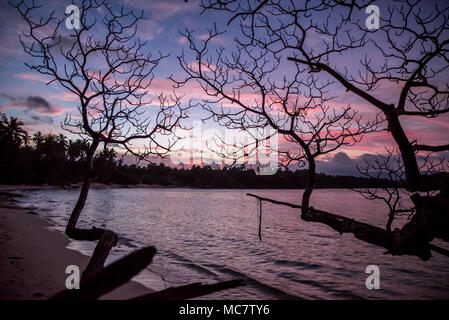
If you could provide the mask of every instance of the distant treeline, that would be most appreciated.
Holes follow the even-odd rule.
[[[44,135],[40,132],[35,133],[31,138],[23,127],[23,123],[15,118],[7,118],[5,114],[0,114],[0,184],[23,184],[38,185],[45,184],[65,186],[81,182],[84,175],[86,152],[89,146],[88,142],[81,140],[70,140],[64,135]],[[131,185],[138,184],[153,184],[176,187],[225,188],[304,188],[307,175],[305,170],[279,170],[273,175],[259,175],[252,169],[248,169],[242,166],[222,168],[203,167],[195,166],[189,169],[168,167],[163,164],[148,164],[147,166],[127,165],[123,163],[122,159],[118,159],[115,150],[110,148],[105,148],[95,156],[94,163],[95,182],[109,184]],[[392,181],[381,179],[371,179],[349,176],[333,176],[322,174],[317,174],[317,188],[340,188],[381,187],[392,186]]]

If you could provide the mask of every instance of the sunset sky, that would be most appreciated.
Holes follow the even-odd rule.
[[[24,22],[14,8],[10,7],[6,0],[0,3],[0,25],[1,29],[0,58],[0,110],[8,115],[21,118],[30,132],[36,131],[69,134],[62,130],[60,124],[67,114],[77,115],[77,99],[56,83],[45,85],[49,79],[23,65],[31,59],[24,53],[17,36],[24,27]],[[170,55],[156,70],[151,91],[155,93],[172,92],[172,82],[167,79],[170,75],[180,75],[182,71],[178,64],[176,57],[181,54],[183,48],[188,49],[187,40],[180,35],[179,30],[189,29],[194,31],[199,40],[204,38],[209,27],[216,23],[219,30],[227,30],[226,34],[220,36],[216,43],[230,49],[234,44],[233,38],[238,30],[236,25],[226,26],[227,19],[222,13],[208,12],[200,14],[199,0],[190,0],[186,3],[182,0],[125,0],[120,2],[110,1],[117,7],[119,2],[129,9],[144,9],[147,19],[140,24],[137,36],[149,41],[148,46],[153,51],[159,50]],[[365,136],[361,142],[354,146],[341,148],[336,153],[320,160],[318,170],[334,174],[354,174],[354,166],[366,154],[383,153],[385,146],[393,146],[393,141],[388,131]],[[401,119],[411,140],[417,139],[421,143],[430,143],[435,145],[448,144],[449,114],[434,119],[408,117]],[[373,115],[377,110],[366,102],[355,98],[341,88],[332,94],[338,97],[329,104],[338,105],[357,105],[358,109],[369,117]],[[66,6],[71,4],[70,0],[55,1],[42,1],[49,10],[54,10],[57,16],[63,19]],[[398,87],[386,87],[378,90],[375,95],[379,98],[396,103],[398,98]],[[185,94],[185,100],[203,98],[203,93],[197,85],[178,90]],[[198,123],[208,114],[200,107],[189,110],[190,122]],[[343,55],[338,64],[351,66],[355,60],[353,56]],[[212,129],[224,130],[210,120],[201,126],[203,130]],[[288,63],[294,63],[285,61],[285,68],[289,68]],[[355,13],[365,17],[364,12]]]

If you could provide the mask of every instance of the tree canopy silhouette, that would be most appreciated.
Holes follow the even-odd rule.
[[[62,28],[64,20],[57,17],[54,11],[44,17],[40,16],[42,6],[33,1],[9,2],[26,22],[26,30],[23,30],[20,39],[23,49],[31,58],[31,62],[25,64],[32,70],[50,78],[49,83],[57,83],[77,98],[79,114],[75,117],[68,116],[64,122],[63,127],[73,134],[81,136],[88,144],[88,149],[77,154],[72,145],[72,156],[85,156],[84,178],[78,199],[70,216],[65,233],[72,239],[81,240],[98,241],[88,265],[82,274],[81,287],[91,288],[92,294],[100,285],[102,294],[114,288],[111,282],[108,286],[106,280],[117,281],[117,286],[127,281],[148,264],[155,253],[155,249],[151,247],[145,248],[104,269],[104,264],[112,248],[116,245],[118,237],[115,232],[101,228],[81,228],[77,226],[80,215],[84,208],[91,184],[94,178],[94,160],[97,149],[102,142],[104,149],[95,160],[105,166],[105,170],[111,167],[114,154],[106,148],[110,143],[143,160],[150,155],[164,156],[170,153],[177,140],[175,129],[182,127],[181,121],[186,117],[186,111],[191,104],[182,104],[182,97],[174,93],[168,96],[156,93],[158,103],[151,114],[146,113],[144,108],[154,104],[149,93],[156,68],[167,55],[160,52],[153,54],[148,48],[147,43],[137,36],[137,26],[144,17],[142,12],[129,11],[123,7],[115,9],[105,0],[84,0],[72,2],[80,9],[79,28],[74,28],[68,32]],[[61,158],[60,154],[64,151],[67,141],[61,137],[48,136],[43,140],[36,135],[36,143],[40,145],[39,149],[51,148],[44,155],[50,163]],[[146,263],[134,264],[137,258]],[[117,271],[121,271],[121,275],[117,276]],[[136,146],[138,140],[142,145]]]
[[[186,78],[174,80],[181,86],[190,81],[196,81],[210,99],[205,99],[204,106],[213,119],[230,128],[273,127],[289,141],[295,142],[301,155],[292,158],[297,161],[305,158],[309,169],[309,181],[302,197],[301,212],[302,219],[326,224],[341,233],[348,232],[363,240],[386,248],[388,253],[396,255],[406,254],[415,255],[424,260],[431,258],[432,240],[437,237],[449,242],[449,181],[445,173],[446,167],[437,157],[430,157],[425,153],[449,150],[449,145],[430,145],[409,139],[401,119],[408,117],[436,118],[449,112],[449,85],[447,79],[449,40],[449,6],[433,1],[430,11],[427,1],[394,1],[385,3],[378,30],[369,30],[356,11],[364,11],[374,1],[311,1],[299,2],[287,0],[201,0],[202,12],[219,11],[228,18],[228,25],[237,24],[241,32],[234,33],[235,45],[232,51],[222,46],[214,46],[212,40],[225,32],[212,27],[206,40],[197,41],[189,30],[182,32],[189,42],[190,50],[178,58]],[[332,151],[342,145],[357,141],[357,136],[378,130],[379,119],[384,125],[382,129],[392,136],[398,149],[406,187],[414,204],[410,221],[400,229],[391,231],[380,229],[313,208],[310,204],[310,196],[315,186],[315,155],[320,156],[326,148]],[[344,91],[353,98],[368,104],[379,114],[370,124],[364,124],[354,116],[358,110],[357,103],[338,113],[323,107],[330,100],[322,91],[335,93]],[[348,66],[342,65],[339,58],[342,55],[361,58]],[[378,95],[379,88],[391,89],[388,98]],[[310,113],[317,105],[319,110],[310,118]],[[237,109],[226,108],[226,104],[234,104]],[[389,102],[394,95],[395,103]]]

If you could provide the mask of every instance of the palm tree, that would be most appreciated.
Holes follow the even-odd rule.
[[[15,145],[20,146],[23,142],[24,144],[28,135],[26,131],[21,127],[25,124],[23,122],[14,117],[7,118],[5,114],[2,113],[0,123],[0,136]]]

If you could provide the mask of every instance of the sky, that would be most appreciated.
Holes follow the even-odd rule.
[[[25,124],[25,128],[31,132],[60,133],[71,136],[60,127],[67,114],[77,115],[77,101],[75,97],[57,84],[46,84],[49,79],[28,68],[24,63],[30,61],[30,57],[24,53],[19,41],[19,34],[26,25],[14,8],[10,7],[6,1],[2,1],[0,5],[0,90],[0,111],[12,116],[20,118]],[[194,31],[199,40],[205,37],[208,29],[216,23],[219,30],[227,31],[217,39],[219,45],[229,48],[234,46],[233,38],[238,31],[236,25],[226,26],[227,19],[222,13],[214,12],[201,13],[198,0],[190,0],[186,3],[182,0],[126,0],[110,2],[117,9],[121,3],[128,9],[144,10],[146,18],[139,27],[137,36],[148,41],[149,49],[171,54],[158,67],[150,90],[155,93],[171,93],[173,84],[168,78],[172,75],[182,77],[182,70],[179,66],[176,58],[184,50],[188,50],[188,42],[178,32],[187,28]],[[345,147],[320,159],[318,163],[318,171],[334,174],[355,174],[355,165],[368,155],[384,152],[386,146],[395,146],[389,132],[380,132],[367,135],[355,146]],[[421,143],[448,144],[449,116],[443,116],[436,119],[409,117],[401,121],[411,139],[417,139]],[[203,121],[209,115],[201,107],[189,109],[189,122],[201,126],[201,136],[207,140],[217,130],[223,132],[223,128],[211,120]],[[338,107],[349,103],[357,105],[362,114],[371,116],[377,111],[366,102],[356,98],[338,87],[332,94],[337,97],[331,103]],[[44,4],[43,12],[54,10],[56,15],[63,20],[65,8],[71,4],[70,0],[39,1]],[[198,86],[193,85],[179,91],[185,95],[185,99],[201,99],[204,95]],[[399,88],[388,87],[376,91],[379,98],[395,101]],[[344,54],[337,63],[351,67],[355,58]],[[198,148],[193,151],[197,159],[199,152]],[[286,61],[282,68],[290,68]],[[362,16],[364,12],[355,12]]]

